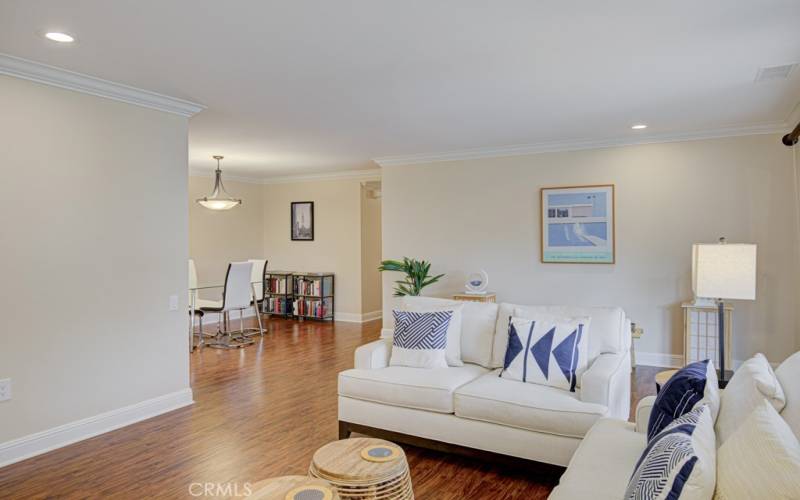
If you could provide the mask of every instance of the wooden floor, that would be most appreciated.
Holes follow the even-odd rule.
[[[380,322],[363,324],[303,322],[276,319],[269,322],[270,333],[253,346],[235,351],[204,349],[191,355],[191,382],[196,403],[191,406],[0,469],[0,498],[22,499],[41,498],[192,498],[189,487],[194,483],[231,483],[241,494],[245,485],[272,476],[306,473],[313,451],[337,437],[336,372],[352,367],[354,348],[379,337]],[[417,499],[544,499],[559,479],[552,471],[537,471],[535,465],[525,470],[506,469],[472,460],[405,446]],[[635,373],[633,401],[655,392],[653,377],[658,369],[641,367]]]

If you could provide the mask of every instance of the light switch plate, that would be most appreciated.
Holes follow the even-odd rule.
[[[177,311],[178,309],[179,304],[178,297],[177,295],[171,295],[169,298],[169,310],[172,311]]]
[[[0,379],[0,401],[10,400],[12,396],[11,387],[11,379]]]

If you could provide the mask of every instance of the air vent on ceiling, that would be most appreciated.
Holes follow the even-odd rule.
[[[755,82],[759,82],[777,80],[787,79],[798,64],[788,64],[786,65],[775,66],[760,68],[757,73],[755,80]]]

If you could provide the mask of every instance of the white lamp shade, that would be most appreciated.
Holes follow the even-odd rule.
[[[756,292],[756,244],[725,244],[699,244],[693,245],[693,286],[696,297],[741,300],[755,300]]]

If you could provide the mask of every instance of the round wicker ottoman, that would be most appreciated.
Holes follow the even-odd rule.
[[[384,440],[368,438],[352,438],[333,442],[322,447],[314,454],[309,471],[310,475],[328,481],[336,490],[342,500],[414,500],[409,469],[404,452],[399,446]]]
[[[341,500],[332,485],[324,480],[307,476],[283,476],[267,479],[251,485],[252,492],[247,498],[251,500]]]

